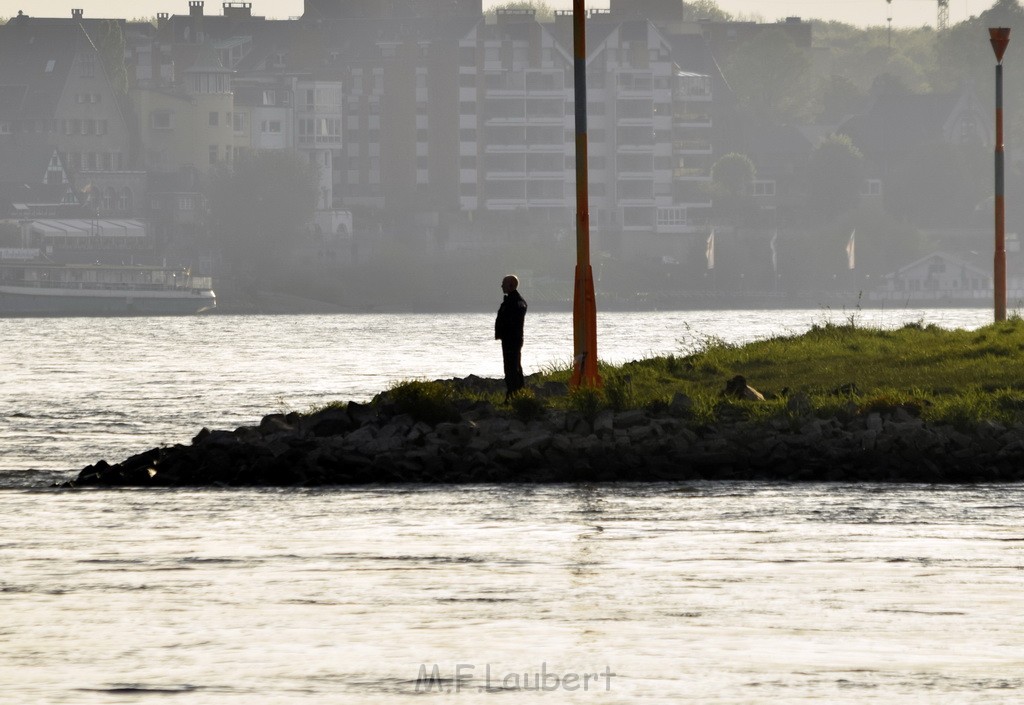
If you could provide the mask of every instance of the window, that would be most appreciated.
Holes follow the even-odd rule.
[[[105,119],[101,119],[96,121],[96,135],[106,135],[108,132],[108,121]]]
[[[281,133],[281,121],[277,120],[271,120],[267,121],[263,121],[261,125],[261,131],[265,133]]]
[[[274,90],[264,90],[263,92],[263,96],[262,105],[276,105],[276,94]]]
[[[102,210],[109,211],[113,210],[117,197],[115,190],[111,187],[107,187],[103,192],[102,199]]]
[[[214,111],[209,113],[209,125],[214,127],[219,125],[219,113]]]
[[[216,164],[218,161],[219,150],[217,145],[209,145],[209,164]]]
[[[862,195],[869,196],[880,196],[882,193],[882,182],[878,179],[866,179],[862,188]]]
[[[118,202],[118,210],[125,212],[131,211],[133,205],[132,191],[126,187],[120,191]]]
[[[172,113],[166,111],[152,112],[150,118],[150,125],[153,130],[167,130],[172,129]]]
[[[246,115],[247,114],[243,113],[236,112],[232,114],[233,130],[236,132],[244,132],[245,128],[245,121]]]
[[[671,207],[673,208],[659,208],[657,212],[657,222],[658,226],[669,227],[687,226],[687,208]]]
[[[55,67],[55,60],[48,60],[45,68],[45,72],[48,73],[54,72],[53,71]]]
[[[88,55],[86,55],[81,57],[79,61],[80,71],[80,77],[95,77],[95,57]]]
[[[8,121],[0,121],[0,134],[11,134],[12,130],[11,129],[11,123]]]
[[[755,180],[753,184],[753,195],[760,197],[771,197],[775,196],[775,181],[771,180]]]

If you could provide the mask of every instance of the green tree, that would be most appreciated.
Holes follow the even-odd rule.
[[[711,188],[716,216],[737,223],[746,209],[752,204],[752,186],[756,173],[755,166],[748,156],[734,152],[724,155],[713,165],[711,173]]]
[[[208,188],[210,223],[215,240],[229,264],[243,266],[265,266],[272,263],[284,252],[291,248],[302,235],[314,212],[318,197],[319,168],[294,152],[283,150],[264,150],[249,153],[235,162],[233,169],[222,168],[212,174]]]
[[[694,2],[688,2],[684,3],[684,20],[692,22],[704,19],[709,19],[713,21],[729,21],[734,18],[731,14],[720,9],[715,0],[697,0]]]
[[[893,30],[891,36],[884,27],[861,28],[838,22],[813,22],[814,44],[829,51],[831,73],[845,77],[854,83],[862,90],[867,90],[879,74],[888,73],[898,77],[900,81],[916,92],[932,90],[936,80],[936,33],[929,27]]]
[[[972,80],[982,102],[994,106],[994,75],[995,57],[989,41],[988,27],[1010,27],[1013,37],[1004,57],[1004,94],[1010,102],[1014,96],[1024,95],[1024,53],[1019,44],[1019,35],[1024,33],[1024,10],[1017,0],[999,0],[990,9],[955,26],[940,35],[937,40],[937,71],[942,77],[941,88],[951,90],[964,80]],[[1024,111],[1010,110],[1006,116],[1007,144],[1024,142]]]
[[[743,105],[777,122],[788,123],[810,117],[812,88],[811,63],[805,51],[794,44],[787,33],[779,29],[772,28],[761,32],[735,49],[722,68],[725,78]]]
[[[542,22],[551,22],[554,18],[554,9],[543,0],[516,0],[514,1],[506,2],[495,5],[487,14],[493,17],[497,10],[508,10],[531,9],[536,12],[536,20]]]
[[[858,113],[864,109],[867,97],[866,92],[859,88],[855,82],[846,76],[833,74],[820,85],[817,100],[817,119],[819,123],[824,124],[836,123],[848,116]]]
[[[810,199],[809,209],[811,213],[824,220],[831,220],[855,208],[859,202],[861,187],[863,180],[863,155],[847,135],[832,135],[821,142],[813,151],[808,168],[808,192]]]
[[[119,21],[107,20],[102,23],[100,30],[98,49],[103,67],[106,74],[119,98],[126,98],[128,91],[128,74],[124,56],[125,52],[125,41]]]
[[[926,226],[967,224],[976,219],[976,207],[991,195],[992,186],[991,179],[992,159],[990,150],[979,144],[949,145],[940,141],[921,146],[906,160],[897,165],[886,189],[885,199],[887,211],[900,220]]]

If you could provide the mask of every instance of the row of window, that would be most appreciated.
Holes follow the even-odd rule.
[[[298,121],[299,143],[308,143],[312,142],[323,143],[341,143],[341,118],[303,118]]]
[[[912,279],[905,281],[901,279],[896,279],[893,283],[893,289],[897,291],[907,291],[938,290],[944,288],[937,279],[927,279],[923,281],[916,279]],[[950,288],[960,288],[972,290],[982,290],[991,288],[991,284],[990,280],[983,278],[963,278],[960,280],[953,279],[945,284]]]
[[[103,172],[120,171],[125,168],[123,156],[120,152],[66,152],[61,155],[69,171],[73,172],[84,171],[99,171]]]
[[[197,73],[189,75],[188,80],[191,93],[196,94],[225,94],[231,92],[230,75],[225,73]]]
[[[116,210],[122,212],[128,212],[132,210],[134,198],[131,189],[127,187],[117,190],[112,187],[106,187],[100,193],[100,198],[99,207],[104,211],[111,211]]]
[[[216,145],[209,145],[208,151],[209,157],[209,164],[214,165],[222,162],[231,162],[234,154],[234,148],[230,145],[225,145],[223,151],[224,155],[222,161],[220,156],[221,152],[220,146]]]
[[[65,120],[22,120],[0,121],[0,134],[37,133],[62,133],[66,135],[79,135],[100,136],[108,134],[108,119],[67,119]]]

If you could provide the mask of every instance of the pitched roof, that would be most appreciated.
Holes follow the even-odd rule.
[[[891,279],[903,276],[908,272],[924,264],[940,259],[946,263],[964,268],[979,276],[989,276],[990,272],[985,268],[979,258],[977,253],[964,253],[961,257],[942,251],[934,251],[901,267],[895,271],[884,275],[884,279]]]
[[[8,119],[49,119],[53,116],[72,69],[77,52],[84,46],[92,50],[83,29],[76,25],[13,20],[0,27],[0,101],[0,117]]]

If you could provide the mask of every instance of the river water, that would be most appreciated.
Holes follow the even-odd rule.
[[[3,384],[0,395],[0,704],[178,702],[192,704],[497,702],[632,703],[1024,703],[1024,530],[1024,488],[722,483],[524,487],[427,487],[300,490],[53,490],[45,486],[102,457],[114,461],[161,443],[187,442],[200,427],[232,428],[274,411],[301,410],[334,399],[364,400],[399,379],[500,375],[500,352],[491,335],[492,315],[366,315],[330,316],[0,320]],[[602,314],[599,323],[601,357],[619,362],[655,353],[683,352],[711,337],[738,342],[848,318],[819,311]],[[530,314],[524,362],[527,372],[568,361],[572,334],[567,314]],[[972,328],[990,321],[988,310],[857,312],[858,324],[894,327],[909,321]]]

